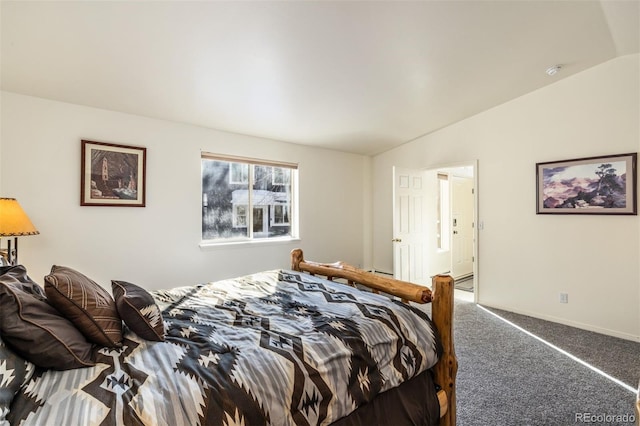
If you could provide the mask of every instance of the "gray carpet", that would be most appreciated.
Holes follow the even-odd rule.
[[[635,393],[607,379],[473,304],[457,300],[455,307],[455,342],[459,365],[457,384],[457,412],[458,426],[499,425],[567,425],[584,423],[597,424],[635,424],[624,419],[633,420]],[[640,344],[493,309],[496,313],[577,356],[582,355],[586,360],[636,389],[640,377]]]
[[[640,378],[640,343],[584,330],[579,330],[573,327],[529,317],[492,308],[486,308],[491,311],[526,330],[605,372],[615,378],[636,389]]]
[[[461,290],[469,292],[473,292],[474,288],[474,282],[473,275],[469,277],[455,280],[455,289]]]

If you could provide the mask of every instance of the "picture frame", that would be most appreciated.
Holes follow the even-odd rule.
[[[81,140],[81,206],[146,207],[146,148],[127,145]]]
[[[536,214],[588,214],[611,215],[637,215],[637,153],[621,154],[581,158],[559,161],[536,163],[537,209]]]

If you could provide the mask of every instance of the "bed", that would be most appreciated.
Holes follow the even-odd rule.
[[[42,287],[31,280],[22,265],[0,269],[0,424],[23,425],[277,425],[455,424],[455,378],[457,367],[452,337],[453,280],[447,276],[434,276],[433,289],[368,273],[342,263],[325,264],[305,261],[301,249],[292,251],[291,269],[266,271],[235,279],[149,292],[140,286],[124,281],[112,281],[112,295],[79,271],[55,265]],[[432,302],[432,320],[417,304]]]

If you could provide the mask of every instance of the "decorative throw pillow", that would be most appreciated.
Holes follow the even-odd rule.
[[[35,366],[17,355],[7,348],[3,341],[0,338],[0,425],[8,424],[6,418],[12,401],[19,388],[27,382],[32,376]]]
[[[164,341],[164,325],[161,312],[154,299],[146,290],[134,284],[122,281],[112,281],[112,292],[116,301],[117,310],[126,325],[141,338],[152,341]]]
[[[0,268],[0,334],[5,342],[16,354],[40,367],[62,370],[91,366],[95,365],[91,357],[92,346],[78,330],[52,306],[48,303],[42,287],[29,278],[24,267],[20,265]]]
[[[114,299],[106,290],[89,278],[77,271],[67,267],[54,265],[49,275],[45,276],[45,291],[49,302],[77,327],[88,340],[103,346],[112,347],[122,347],[122,321],[118,314]]]

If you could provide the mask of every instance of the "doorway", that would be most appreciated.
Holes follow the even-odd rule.
[[[266,235],[267,231],[268,231],[267,226],[266,213],[265,215],[266,210],[266,206],[259,206],[257,207],[253,207],[253,230],[254,236],[258,236]]]
[[[477,161],[419,170],[398,168],[394,167],[393,230],[393,252],[394,278],[421,284],[430,284],[432,275],[447,274],[453,276],[465,290],[474,292],[474,299],[477,300],[478,278],[477,258],[478,248],[478,239],[476,223],[478,199],[477,182]]]
[[[457,280],[466,279],[473,276],[473,263],[474,259],[473,254],[474,250],[473,243],[474,237],[473,233],[474,225],[474,183],[472,177],[457,175],[455,170],[450,174],[451,186],[451,192],[450,196],[451,206],[451,216],[452,222],[451,227],[452,231],[451,244],[451,275]]]

